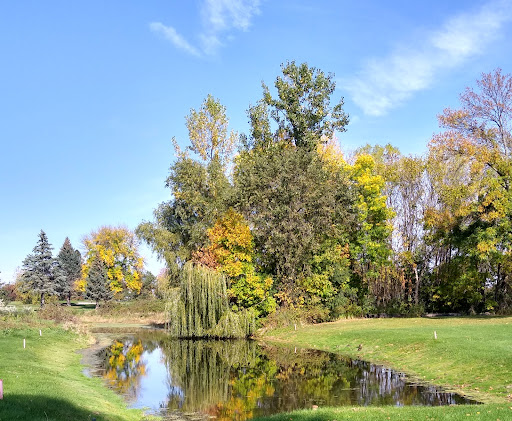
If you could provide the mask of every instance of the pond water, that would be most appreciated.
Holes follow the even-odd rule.
[[[244,420],[259,416],[316,406],[369,405],[444,405],[476,403],[455,394],[442,392],[432,386],[415,384],[407,381],[402,374],[383,367],[321,351],[277,347],[250,341],[206,341],[172,340],[164,334],[155,332],[128,336],[116,340],[98,355],[101,362],[92,373],[104,378],[110,387],[125,397],[133,408],[147,408],[148,412],[172,415],[182,418],[214,417],[219,420]]]

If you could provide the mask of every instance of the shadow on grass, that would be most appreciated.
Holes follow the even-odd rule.
[[[83,421],[123,421],[123,416],[97,413],[76,406],[65,400],[52,398],[36,395],[16,395],[6,394],[0,402],[0,421]]]
[[[79,303],[71,302],[71,307],[85,309],[94,309],[96,308],[96,304],[94,303]],[[65,302],[64,305],[66,305]]]

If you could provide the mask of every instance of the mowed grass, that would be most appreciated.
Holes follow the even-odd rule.
[[[31,421],[91,420],[102,421],[138,421],[143,418],[141,410],[128,410],[122,398],[106,388],[100,379],[87,377],[82,373],[83,367],[80,363],[81,357],[76,351],[88,345],[85,337],[61,328],[42,325],[40,337],[39,327],[25,325],[21,328],[13,328],[11,323],[4,325],[0,322],[0,377],[3,381],[4,398],[0,402],[0,421],[30,420]],[[26,342],[26,349],[22,348],[24,338]]]
[[[494,405],[467,405],[444,407],[361,407],[321,408],[317,410],[303,410],[279,414],[273,416],[253,419],[253,421],[343,421],[347,420],[360,421],[385,421],[389,420],[418,421],[458,421],[462,420],[495,421],[507,421],[512,420],[512,409],[507,405],[500,404]]]
[[[432,383],[485,403],[484,405],[466,405],[447,407],[374,407],[352,408],[321,408],[317,410],[298,411],[266,418],[274,421],[353,420],[454,420],[471,419],[501,421],[512,419],[512,317],[469,317],[465,318],[366,319],[344,320],[332,323],[267,332],[265,340],[281,342],[290,345],[326,350],[382,364],[407,373],[409,377]]]

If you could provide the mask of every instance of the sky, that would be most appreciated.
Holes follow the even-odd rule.
[[[283,62],[305,63],[332,74],[337,86],[332,98],[334,104],[344,97],[344,109],[351,119],[346,132],[337,135],[342,148],[347,153],[361,145],[390,143],[406,154],[424,154],[431,136],[438,131],[437,116],[447,107],[458,107],[459,95],[484,73],[501,67],[504,73],[512,73],[512,0],[389,0],[385,2],[377,0],[145,0],[21,0],[0,2],[0,281],[10,283],[37,241],[40,230],[45,230],[56,255],[67,236],[80,251],[82,237],[104,225],[134,227],[144,220],[150,220],[157,205],[172,198],[164,184],[174,157],[172,138],[185,148],[188,141],[185,118],[192,108],[196,110],[210,93],[226,107],[231,129],[248,133],[247,108],[262,97],[262,81],[272,88]],[[163,266],[147,247],[140,246],[149,270],[156,275]]]

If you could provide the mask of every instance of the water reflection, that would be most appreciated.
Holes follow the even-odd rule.
[[[112,388],[127,397],[134,407],[149,407],[154,413],[162,410],[170,412],[175,411],[182,413],[198,412],[224,420],[245,420],[259,416],[313,406],[372,405],[445,405],[467,403],[474,403],[454,394],[439,392],[433,387],[406,383],[401,374],[385,368],[334,354],[311,350],[293,350],[258,344],[253,341],[207,341],[171,340],[162,335],[150,337],[146,335],[115,341],[105,352],[101,374]]]

